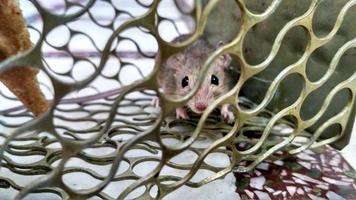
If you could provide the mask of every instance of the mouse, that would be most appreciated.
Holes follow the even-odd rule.
[[[211,45],[205,38],[201,37],[192,44],[183,50],[170,56],[162,65],[158,81],[160,88],[166,96],[167,95],[181,97],[190,92],[196,83],[202,67],[208,57],[218,48],[225,44],[221,41],[215,45]],[[232,59],[229,54],[222,54],[216,59],[212,63],[201,86],[193,97],[189,100],[185,106],[176,108],[176,118],[181,119],[189,119],[188,110],[200,115],[205,111],[207,107],[213,103],[217,98],[231,89],[231,82],[227,70],[228,69]],[[220,110],[221,114],[227,123],[232,124],[235,119],[233,112],[229,108],[229,103],[221,106]],[[190,37],[190,35],[183,35],[176,38],[171,42],[176,43],[184,41]],[[151,101],[155,107],[159,107],[159,99],[156,98]]]

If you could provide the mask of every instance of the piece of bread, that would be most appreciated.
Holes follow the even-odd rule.
[[[0,3],[0,62],[9,57],[32,47],[25,21],[20,10],[18,0],[1,0]],[[0,81],[4,83],[32,113],[36,116],[40,115],[48,109],[48,103],[40,89],[36,77],[38,70],[27,66],[19,66],[19,67],[6,71],[0,74]]]

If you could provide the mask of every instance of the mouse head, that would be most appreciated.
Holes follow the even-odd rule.
[[[173,69],[177,92],[176,90],[177,95],[182,96],[190,92],[196,83],[202,67],[204,63],[209,56],[215,49],[210,46],[205,40],[199,40],[184,51],[171,56],[166,63]],[[210,67],[205,77],[201,86],[195,95],[188,101],[187,106],[194,112],[200,114],[220,95],[228,91],[228,82],[225,71],[230,64],[231,58],[228,54],[224,54],[215,59]],[[220,47],[221,43],[217,46]]]

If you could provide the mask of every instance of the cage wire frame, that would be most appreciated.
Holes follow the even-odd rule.
[[[266,159],[280,159],[288,155],[297,153],[309,148],[314,148],[334,142],[343,137],[347,132],[348,121],[354,118],[354,109],[356,86],[356,72],[332,89],[325,99],[320,110],[311,119],[303,120],[300,116],[300,110],[307,96],[327,82],[335,70],[343,54],[348,50],[356,47],[356,38],[349,41],[342,46],[333,57],[327,72],[317,81],[309,81],[306,72],[306,67],[309,56],[316,50],[331,41],[340,27],[346,14],[355,5],[356,0],[350,0],[342,8],[331,32],[325,36],[319,37],[313,32],[312,23],[314,12],[322,0],[312,0],[307,12],[287,23],[278,34],[267,58],[259,65],[251,65],[245,60],[243,52],[243,42],[246,35],[253,26],[264,21],[276,11],[282,0],[274,0],[263,13],[257,14],[249,11],[244,0],[236,0],[242,19],[240,30],[233,40],[212,53],[203,66],[196,85],[186,96],[178,99],[172,99],[160,92],[156,79],[162,62],[175,53],[190,45],[203,34],[210,14],[219,1],[211,0],[205,4],[201,1],[195,1],[195,8],[189,12],[180,7],[178,1],[174,1],[180,12],[187,16],[192,15],[195,20],[195,29],[190,38],[179,44],[173,44],[163,39],[158,31],[158,24],[162,21],[167,20],[175,24],[174,20],[162,16],[157,12],[161,1],[157,0],[147,3],[136,0],[137,5],[145,9],[142,15],[134,16],[122,7],[113,5],[113,1],[100,1],[112,6],[115,16],[106,24],[99,23],[91,11],[99,1],[90,0],[84,2],[65,1],[65,8],[77,7],[69,14],[58,14],[48,9],[36,0],[29,0],[40,15],[44,24],[41,31],[29,24],[29,28],[38,31],[40,36],[32,49],[9,58],[0,64],[0,72],[21,65],[28,65],[38,68],[50,81],[49,90],[53,90],[51,106],[47,113],[34,119],[24,107],[0,111],[2,117],[0,134],[4,140],[0,154],[2,170],[25,176],[41,175],[25,186],[4,175],[0,177],[0,187],[17,190],[16,199],[20,199],[32,193],[53,193],[64,199],[87,199],[94,196],[103,199],[123,199],[138,188],[145,188],[134,199],[161,199],[184,185],[191,187],[198,187],[225,176],[230,171],[246,172],[251,170]],[[198,90],[211,63],[222,53],[228,53],[239,59],[241,67],[240,77],[234,87],[227,93],[218,98],[201,116],[193,116],[191,120],[178,120],[170,116],[170,112],[179,106],[183,106]],[[283,39],[289,30],[297,26],[302,28],[309,34],[309,40],[303,55],[294,63],[283,69],[272,82],[262,102],[257,104],[238,95],[245,82],[267,68],[278,53]],[[75,62],[86,61],[94,66],[94,72],[80,81],[64,81],[61,76],[70,76],[74,63],[68,72],[60,73],[53,70],[43,58],[42,48],[45,44],[70,55]],[[146,77],[142,74],[142,79],[126,85],[116,80],[123,65],[130,65],[140,71],[138,66],[120,58],[121,54],[117,51],[120,40],[130,40],[136,47],[138,52],[142,58],[154,59],[154,68]],[[79,56],[70,51],[69,42],[59,46],[51,45],[48,37],[51,31],[62,25],[68,28],[71,38],[80,33],[89,39],[100,56],[99,62],[94,62],[85,55]],[[269,112],[266,108],[273,98],[280,83],[290,74],[296,74],[304,80],[301,93],[295,102],[276,113]],[[88,34],[69,28],[68,24],[86,14],[99,27],[112,30],[103,47],[96,46],[95,40]],[[346,90],[349,94],[346,106],[337,114],[329,119],[312,134],[304,130],[313,125],[326,111],[335,95],[342,90]],[[153,37],[158,47],[158,51],[147,55],[135,40],[121,35],[124,31],[137,26],[147,36]],[[63,176],[76,172],[84,173],[100,181],[94,187],[83,189],[75,189],[65,183]],[[216,107],[226,103],[232,105],[236,119],[235,125],[229,125],[212,113]],[[109,172],[103,175],[90,168],[67,166],[66,163],[74,157],[96,166],[110,165]],[[112,197],[103,191],[111,182],[119,182],[124,180],[135,180],[121,192]],[[119,82],[118,89],[102,92],[99,86],[93,85],[98,76]],[[207,157],[215,152],[229,157],[229,163],[223,166],[214,166],[207,161]],[[112,56],[120,62],[118,73],[107,77],[103,71]],[[141,177],[134,168],[140,164],[148,161],[157,162],[156,167]],[[175,162],[174,158],[188,151],[197,156],[191,164]],[[69,95],[86,88],[94,89],[94,94],[88,97],[67,99]],[[325,139],[319,138],[327,128],[336,124],[340,129],[340,133]],[[35,156],[41,156],[38,161],[26,164],[12,158],[18,156]],[[89,154],[87,148],[108,148],[112,150],[104,156]],[[186,174],[179,176],[160,173],[164,167],[180,170],[186,170]],[[159,113],[152,112],[151,98],[156,95],[160,98],[161,108]],[[198,181],[191,180],[201,170],[207,170],[213,173]],[[130,19],[116,27],[114,20],[121,14],[129,15]],[[131,156],[126,153],[134,149],[144,151],[150,155]],[[76,123],[88,121],[94,124],[85,129],[76,129]],[[10,102],[17,100],[2,92],[1,96]],[[249,137],[245,133],[259,132],[258,137]],[[127,169],[118,174],[118,170],[125,164],[129,165]],[[197,141],[211,141],[204,145],[197,145]],[[116,137],[125,134],[130,135],[128,139]],[[168,139],[175,140],[174,144],[164,143]],[[78,117],[71,117],[72,113],[83,113]],[[124,108],[135,108],[135,112],[129,112]],[[282,132],[284,128],[289,128],[289,133]],[[294,119],[289,121],[286,115]]]

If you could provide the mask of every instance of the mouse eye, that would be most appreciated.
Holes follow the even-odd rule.
[[[187,86],[188,86],[189,80],[189,79],[186,75],[182,80],[181,84],[183,88]]]
[[[218,85],[219,85],[219,80],[217,76],[213,75],[211,77],[211,84]]]

